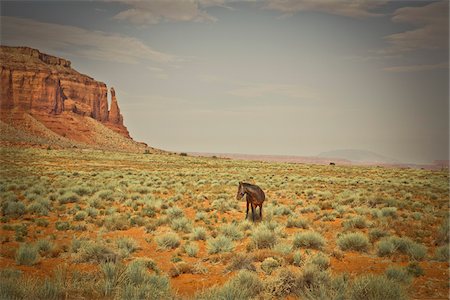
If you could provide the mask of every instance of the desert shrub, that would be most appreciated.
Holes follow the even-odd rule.
[[[202,293],[195,298],[198,300],[221,299],[251,299],[255,297],[260,294],[263,289],[263,285],[258,276],[254,272],[250,272],[245,270],[241,270],[241,271],[221,287],[215,287],[208,290]]]
[[[181,217],[183,218],[178,218],[173,220],[171,223],[171,228],[176,231],[180,231],[182,232],[189,233],[192,229],[192,225],[190,221],[190,220],[185,217]]]
[[[280,262],[272,257],[268,257],[263,261],[261,265],[261,269],[267,274],[270,275],[274,270],[280,266]]]
[[[309,222],[307,219],[301,218],[297,218],[289,217],[287,221],[286,226],[288,228],[300,228],[307,229],[309,226]]]
[[[139,246],[135,239],[128,237],[121,237],[116,240],[116,244],[122,255],[126,257],[130,255],[132,253],[139,249]]]
[[[234,249],[234,245],[231,239],[223,235],[219,235],[218,237],[210,239],[207,242],[207,250],[209,254],[215,254],[225,252],[229,252],[233,250]]]
[[[35,246],[28,244],[21,244],[18,249],[17,249],[15,258],[16,264],[21,265],[26,265],[30,266],[36,264],[39,260],[39,254],[38,250]]]
[[[160,249],[172,249],[177,248],[180,244],[180,240],[179,236],[175,233],[167,233],[160,236],[156,237],[156,241]]]
[[[309,262],[317,266],[320,270],[324,270],[328,269],[330,265],[330,261],[329,257],[324,254],[320,252],[310,258]]]
[[[84,211],[79,211],[75,214],[74,219],[74,220],[79,221],[83,221],[87,217],[88,213]]]
[[[389,233],[381,229],[377,228],[372,228],[374,229],[370,229],[369,232],[368,231],[370,241],[373,242],[378,240],[381,238],[389,235]]]
[[[292,210],[288,207],[284,205],[279,205],[273,210],[273,214],[276,215],[290,215],[292,214]]]
[[[311,231],[304,231],[306,232],[302,232],[298,233],[294,236],[293,245],[296,248],[302,247],[319,249],[323,248],[325,244],[325,240],[321,234],[317,232]]]
[[[308,299],[312,299],[323,298],[318,295],[324,290],[328,289],[331,281],[331,277],[329,272],[325,270],[321,270],[317,265],[311,263],[307,263],[303,268],[302,272],[297,280],[295,294]],[[330,297],[323,297],[328,298]]]
[[[388,279],[404,284],[409,284],[411,281],[411,275],[406,269],[402,267],[391,266],[386,269],[385,274]]]
[[[78,245],[72,245],[72,249],[76,249],[76,254],[74,258],[74,262],[84,262],[101,263],[111,261],[117,261],[118,256],[115,252],[106,245],[101,242],[97,241],[91,241],[81,240]]]
[[[439,261],[449,261],[449,254],[450,250],[448,245],[444,245],[446,246],[437,247],[435,251],[435,259]]]
[[[2,269],[0,272],[0,299],[25,299],[28,292],[27,286],[21,281],[22,273],[20,270],[12,269]]]
[[[279,243],[275,245],[273,249],[274,251],[283,255],[287,255],[292,252],[292,244],[284,243]]]
[[[422,267],[416,262],[410,262],[406,267],[407,272],[412,275],[412,276],[417,277],[424,275],[424,271]]]
[[[83,185],[75,187],[71,190],[79,196],[84,196],[91,195],[93,191],[90,187]]]
[[[74,203],[79,201],[80,199],[80,197],[78,195],[71,191],[65,191],[59,198],[59,203],[61,204]]]
[[[183,214],[183,210],[176,206],[175,206],[166,210],[166,212],[172,219],[179,218],[183,217],[184,213]]]
[[[256,248],[260,249],[265,248],[272,248],[277,242],[277,235],[275,231],[271,230],[266,226],[262,225],[260,225],[257,227],[252,231],[251,238],[252,245]]]
[[[250,255],[245,254],[237,252],[231,259],[229,264],[226,268],[226,271],[229,272],[236,270],[240,270],[243,269],[251,271],[256,271],[256,267],[253,263],[253,257]]]
[[[337,245],[339,246],[341,250],[345,251],[348,250],[363,251],[367,250],[367,249],[369,245],[369,240],[365,234],[359,232],[355,232],[353,233],[347,233],[342,235],[338,237],[337,241]]]
[[[265,282],[265,289],[268,294],[277,299],[281,299],[287,296],[297,290],[300,275],[290,270],[291,269],[280,268],[274,275],[268,278]]]
[[[114,291],[122,284],[124,280],[124,276],[126,268],[122,263],[113,262],[105,262],[100,265],[101,276],[101,280],[100,285],[103,295],[107,297],[112,296]]]
[[[381,208],[381,210],[382,216],[387,217],[395,217],[397,212],[397,208],[395,207],[385,207]]]
[[[39,201],[33,201],[29,206],[28,204],[27,211],[28,213],[35,214],[41,216],[47,216],[49,212],[48,206],[44,203]]]
[[[365,217],[361,216],[356,216],[342,222],[342,227],[343,225],[344,229],[350,229],[355,228],[362,229],[368,227],[368,223]]]
[[[375,275],[367,275],[356,278],[351,285],[349,292],[349,299],[354,300],[366,299],[371,300],[397,299],[399,300],[403,299],[407,299],[406,293],[403,287],[399,284],[394,281],[389,279],[385,276]]]
[[[316,212],[320,210],[320,207],[316,205],[312,204],[313,205],[308,205],[308,206],[301,209],[300,210],[301,213],[307,213]]]
[[[149,274],[147,273],[145,264],[140,261],[134,261],[128,265],[126,269],[123,283],[120,287],[117,297],[119,299],[131,299],[135,300],[144,299],[171,299],[171,288],[169,279],[165,276]]]
[[[195,227],[192,231],[191,238],[194,240],[206,240],[207,232],[205,228],[203,227]]]
[[[116,230],[125,230],[129,228],[129,224],[128,217],[124,215],[122,215],[118,213],[115,213],[111,215],[106,217],[103,224],[107,229],[111,231]]]
[[[243,236],[243,234],[239,228],[236,224],[230,223],[232,224],[227,224],[222,226],[220,230],[221,230],[222,234],[230,238],[234,241],[241,239]]]
[[[399,252],[403,254],[407,254],[411,258],[416,260],[420,260],[424,258],[426,254],[426,247],[420,244],[415,243],[411,239],[407,238],[402,238],[394,236],[386,237],[380,240],[377,244],[377,252],[378,256],[386,256],[391,255],[396,252]]]
[[[113,201],[114,199],[114,192],[111,190],[99,190],[95,195],[97,199],[108,201]]]
[[[65,231],[70,229],[70,223],[65,221],[59,221],[55,222],[55,228],[59,231]]]
[[[300,251],[295,251],[293,255],[293,257],[292,261],[295,266],[301,266],[303,263],[303,257]]]
[[[192,257],[196,257],[199,250],[197,243],[190,243],[186,245],[184,249],[188,255],[188,256]]]
[[[26,210],[26,209],[25,205],[21,202],[9,201],[5,201],[7,202],[3,202],[2,205],[1,210],[2,208],[2,213],[4,216],[17,217],[18,217],[24,214]]]
[[[444,244],[449,243],[449,238],[450,232],[449,234],[450,229],[450,225],[448,215],[444,220],[442,224],[439,226],[437,238],[437,243],[440,245]]]
[[[49,225],[49,221],[46,219],[34,219],[34,222],[37,226],[46,227]]]
[[[54,248],[54,243],[47,239],[39,239],[35,244],[35,246],[37,250],[40,254],[45,254],[49,252]]]
[[[202,221],[206,221],[208,216],[205,212],[201,211],[199,212],[197,212],[195,216],[195,220],[197,221],[202,220]]]
[[[190,265],[187,263],[183,261],[179,261],[181,262],[178,262],[170,269],[168,273],[170,277],[176,277],[182,274],[184,274],[193,273],[194,271],[192,265]]]

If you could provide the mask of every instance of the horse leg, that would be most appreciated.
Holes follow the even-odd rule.
[[[262,220],[262,203],[260,206],[260,220]]]
[[[247,200],[246,211],[246,215],[245,219],[249,218],[248,217],[249,207],[249,203]]]
[[[255,208],[253,202],[251,205],[252,213],[252,217],[253,223],[255,220],[255,216],[254,212]]]

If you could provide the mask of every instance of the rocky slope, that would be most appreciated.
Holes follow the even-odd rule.
[[[38,50],[26,47],[18,47],[0,46],[0,118],[2,122],[1,129],[9,128],[5,132],[12,132],[12,128],[20,131],[24,134],[15,134],[19,136],[32,136],[49,141],[60,141],[61,146],[72,145],[102,147],[102,143],[106,143],[109,149],[114,148],[110,139],[101,138],[101,136],[115,136],[112,140],[117,142],[117,149],[136,148],[140,149],[147,146],[132,140],[127,129],[124,124],[114,89],[110,89],[112,107],[108,108],[108,89],[105,83],[98,81],[71,68],[71,61],[42,53]],[[16,141],[18,136],[8,140]],[[2,136],[4,142],[8,137]],[[45,128],[44,132],[41,127]]]

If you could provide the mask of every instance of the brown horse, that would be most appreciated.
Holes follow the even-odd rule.
[[[247,204],[246,211],[246,215],[245,219],[247,219],[248,215],[249,208],[249,204],[251,204],[252,212],[252,218],[254,222],[255,220],[254,212],[256,207],[260,206],[260,218],[262,221],[262,209],[263,203],[265,199],[265,195],[263,191],[259,186],[246,183],[239,182],[239,185],[237,193],[236,199],[239,200],[246,194],[246,200]]]

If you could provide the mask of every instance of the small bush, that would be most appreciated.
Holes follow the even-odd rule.
[[[179,236],[175,233],[167,233],[160,236],[156,237],[156,241],[160,249],[172,249],[177,248],[180,244],[180,240]]]
[[[359,216],[355,216],[357,217],[352,217],[352,218],[343,222],[342,225],[344,228],[345,229],[350,229],[355,228],[362,229],[368,227],[368,223],[365,217]]]
[[[79,211],[75,214],[74,219],[74,220],[79,221],[83,221],[87,217],[88,213],[84,211]]]
[[[406,268],[407,272],[415,277],[418,277],[424,275],[424,271],[422,267],[416,262],[412,262],[408,264]]]
[[[402,286],[394,281],[389,279],[385,276],[373,275],[365,275],[355,279],[349,291],[349,299],[354,300],[369,299],[374,300],[397,299],[395,300],[407,299],[406,293]]]
[[[385,272],[386,277],[391,280],[404,284],[409,284],[411,281],[411,275],[405,268],[401,267],[390,266]]]
[[[20,202],[7,201],[2,204],[2,213],[4,216],[17,217],[18,217],[24,214],[26,210],[26,209],[25,205],[21,202]]]
[[[199,250],[199,248],[197,244],[195,243],[191,243],[185,246],[185,250],[188,255],[188,256],[192,257],[196,257]]]
[[[371,242],[373,242],[379,240],[381,238],[389,235],[389,233],[381,229],[377,228],[372,228],[374,229],[369,230],[369,238]]]
[[[358,232],[354,232],[356,233],[349,233],[341,235],[337,240],[337,243],[341,250],[345,251],[348,250],[363,251],[367,250],[369,244],[369,240],[365,234]]]
[[[435,259],[439,261],[449,261],[449,254],[450,250],[448,245],[444,245],[446,246],[443,246],[436,248],[435,253]]]
[[[16,264],[19,265],[26,265],[30,266],[36,264],[39,260],[39,256],[38,249],[34,246],[27,244],[21,244],[16,252],[16,258],[15,256]]]
[[[395,217],[397,212],[397,208],[395,207],[383,207],[381,210],[382,216],[387,217]]]
[[[307,229],[309,226],[309,222],[307,219],[301,218],[296,219],[291,217],[289,217],[287,221],[286,226],[288,228],[300,228]]]
[[[243,237],[243,233],[242,233],[237,225],[233,224],[226,224],[221,227],[221,230],[222,234],[230,238],[234,241],[239,240]]]
[[[192,232],[191,238],[194,240],[206,240],[207,233],[205,228],[201,227],[195,227],[192,231]]]
[[[244,270],[242,270],[230,280],[222,286],[218,287],[212,288],[202,293],[196,297],[198,300],[221,299],[252,299],[256,297],[263,289],[263,285],[258,277],[255,273]]]
[[[263,225],[260,225],[254,229],[251,236],[252,245],[256,248],[260,249],[267,248],[272,248],[277,242],[277,234]]]
[[[311,256],[310,263],[311,263],[317,266],[320,270],[324,270],[328,269],[330,265],[330,261],[329,257],[324,254],[320,252],[318,253],[312,257]]]
[[[215,254],[225,252],[229,252],[233,250],[234,249],[234,245],[231,239],[223,235],[219,235],[218,237],[211,239],[210,238],[207,242],[207,250],[209,254]]]
[[[59,197],[59,203],[61,204],[74,203],[79,201],[80,199],[80,197],[78,195],[71,191],[67,191]]]
[[[325,240],[321,234],[316,232],[310,231],[304,231],[306,232],[301,232],[295,235],[294,238],[293,243],[294,247],[298,248],[302,247],[307,248],[312,248],[319,249],[323,248],[325,244]]]
[[[127,257],[128,256],[132,253],[139,249],[139,246],[137,242],[133,238],[127,237],[121,237],[116,240],[116,244],[119,249],[120,251],[121,249],[121,254]]]
[[[65,231],[70,229],[70,223],[65,221],[57,221],[55,224],[55,228],[59,231]]]
[[[270,275],[274,270],[280,266],[280,262],[272,257],[268,257],[263,261],[261,265],[261,269],[267,274]]]
[[[77,262],[85,262],[102,263],[110,261],[117,261],[118,255],[114,251],[104,244],[98,241],[80,241],[78,245],[72,245],[72,249],[76,249],[77,256],[73,259]]]
[[[236,253],[231,259],[230,264],[226,267],[226,271],[229,272],[236,270],[240,270],[243,269],[251,271],[256,271],[256,267],[253,263],[253,257],[249,255],[241,253]]]
[[[180,231],[182,232],[189,233],[192,229],[192,225],[189,219],[182,217],[183,218],[178,218],[173,220],[171,224],[171,228],[176,231]]]
[[[40,254],[45,254],[51,251],[54,247],[54,245],[50,240],[46,239],[41,239],[36,242],[35,246],[37,250]]]
[[[415,243],[411,239],[407,238],[402,238],[393,236],[391,237],[387,237],[380,240],[377,244],[377,252],[378,256],[387,256],[391,255],[396,252],[399,252],[403,254],[407,254],[411,258],[416,260],[420,260],[424,258],[426,254],[426,247],[422,245]]]

